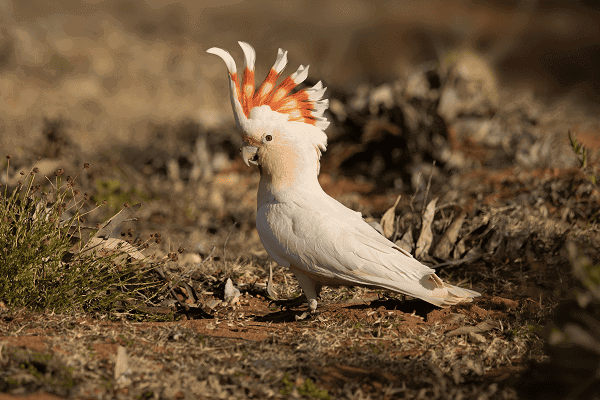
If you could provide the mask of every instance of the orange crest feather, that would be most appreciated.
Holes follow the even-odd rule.
[[[249,118],[250,112],[253,108],[268,105],[273,111],[287,115],[289,121],[303,122],[317,127],[322,130],[328,127],[329,123],[323,114],[328,107],[328,100],[321,98],[326,90],[320,81],[312,87],[302,89],[290,94],[294,88],[305,80],[308,75],[308,66],[300,66],[296,72],[283,80],[280,84],[276,86],[276,81],[287,63],[287,51],[279,49],[276,61],[259,88],[255,92],[255,74],[254,70],[255,56],[255,51],[250,45],[244,42],[238,42],[243,50],[246,64],[243,76],[243,81],[240,85],[234,60],[228,52],[219,48],[211,48],[206,52],[217,55],[223,59],[228,67],[233,108],[239,125]]]

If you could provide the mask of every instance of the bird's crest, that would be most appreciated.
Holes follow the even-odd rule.
[[[240,84],[235,62],[229,52],[220,48],[210,48],[207,52],[221,57],[228,66],[231,102],[237,124],[246,135],[250,134],[248,121],[251,117],[251,109],[263,106],[269,106],[272,111],[286,115],[288,121],[300,122],[315,126],[321,130],[327,129],[329,123],[323,114],[328,107],[328,99],[321,99],[326,89],[320,81],[312,87],[302,89],[292,93],[293,89],[307,78],[309,66],[300,65],[296,72],[292,74],[276,86],[277,79],[287,63],[287,52],[279,48],[276,60],[264,81],[255,92],[255,76],[254,67],[256,55],[254,49],[247,43],[239,41],[239,44],[244,52],[245,60],[245,65],[243,80]],[[261,115],[264,113],[254,113],[253,115]]]

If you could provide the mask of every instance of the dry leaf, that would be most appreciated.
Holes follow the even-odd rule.
[[[97,238],[109,238],[117,228],[120,225],[126,220],[130,219],[133,215],[142,205],[138,203],[124,208],[107,221],[98,231],[95,236]]]
[[[491,235],[486,245],[486,252],[490,254],[495,254],[497,249],[498,249],[502,242],[505,236],[504,228],[503,230],[501,226],[500,228],[494,230]]]
[[[397,240],[395,243],[397,246],[409,253],[412,253],[412,251],[414,247],[414,241],[412,233],[412,229],[409,227],[400,240]]]
[[[69,233],[71,240],[71,244],[75,245],[70,249],[70,253],[77,253],[79,249],[80,242],[86,243],[93,237],[96,235],[97,229],[92,227],[82,226],[73,226],[69,228]]]
[[[118,346],[114,372],[114,377],[118,384],[125,385],[127,380],[127,377],[131,372],[128,361],[128,357],[126,349],[124,346]]]
[[[139,260],[143,260],[147,257],[140,252],[136,246],[132,245],[125,241],[120,239],[115,238],[111,238],[105,239],[97,237],[93,237],[86,245],[82,251],[83,252],[93,250],[103,250],[111,252],[117,251],[124,254],[127,254],[133,258]]]
[[[469,332],[469,338],[473,341],[481,343],[484,343],[486,340],[484,336],[478,333],[474,332]]]
[[[466,240],[468,239],[468,235],[462,238],[456,245],[454,249],[452,258],[455,260],[459,260],[462,254],[466,253]]]
[[[298,321],[304,320],[308,318],[309,318],[310,314],[306,312],[304,312],[300,315],[295,315],[295,320]]]
[[[467,251],[467,241],[474,241],[479,237],[484,236],[491,228],[490,223],[490,219],[489,215],[485,215],[485,216],[472,226],[470,231],[465,235],[461,239],[456,245],[453,252],[453,259],[460,259],[463,254]],[[484,233],[478,234],[476,233],[481,231]]]
[[[467,334],[474,333],[479,333],[491,330],[500,328],[500,322],[492,320],[488,318],[484,321],[480,323],[475,326],[469,326],[461,327],[452,331],[446,333],[446,336],[451,336]]]
[[[381,219],[380,223],[383,231],[383,235],[387,238],[391,238],[395,231],[395,222],[396,216],[395,211],[398,204],[401,198],[401,195],[399,195],[396,200],[393,206],[388,209],[384,214]]]
[[[235,303],[235,299],[240,296],[240,292],[239,289],[235,288],[232,282],[231,278],[228,278],[226,282],[226,283],[224,291],[224,301],[227,302]]]
[[[457,324],[465,321],[465,314],[453,313],[451,314],[446,315],[441,319],[446,323],[453,324]]]
[[[420,259],[426,254],[427,254],[431,245],[433,241],[432,223],[434,218],[436,204],[438,199],[436,198],[431,201],[427,206],[423,215],[421,234],[420,235],[417,242],[415,254],[415,258]]]
[[[213,309],[223,301],[219,300],[214,299],[216,300],[212,300],[208,301],[205,305],[207,305],[205,306],[212,310]]]
[[[459,231],[462,226],[467,214],[466,212],[461,212],[448,228],[440,240],[436,247],[433,255],[438,258],[445,260],[449,258],[450,253],[456,242],[458,235]]]
[[[483,250],[482,252],[481,248],[479,244],[473,247],[466,253],[462,259],[457,260],[449,261],[436,265],[435,268],[445,267],[456,266],[467,263],[471,263],[479,259],[483,254]]]

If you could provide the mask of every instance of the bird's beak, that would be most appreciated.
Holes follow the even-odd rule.
[[[244,161],[248,166],[251,164],[258,165],[258,148],[257,146],[249,145],[245,145],[241,150],[241,154]]]

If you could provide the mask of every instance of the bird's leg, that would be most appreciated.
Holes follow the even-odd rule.
[[[273,305],[274,303],[277,307],[284,308],[289,308],[287,309],[296,308],[302,306],[303,304],[307,302],[306,297],[306,296],[303,292],[302,294],[296,297],[291,299],[279,300],[272,300],[269,302],[269,306]]]
[[[310,313],[315,315],[317,306],[317,298],[322,288],[322,283],[316,282],[296,268],[292,267],[290,268],[296,277],[303,291],[303,294],[293,299],[285,300],[272,300],[268,305],[274,304],[280,307],[291,308],[295,308],[307,303],[308,303]]]
[[[303,273],[297,268],[290,267],[290,268],[296,277],[308,301],[309,310],[311,314],[316,313],[318,292],[320,292],[322,285],[316,282],[308,276]]]

